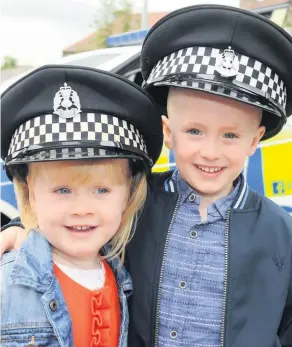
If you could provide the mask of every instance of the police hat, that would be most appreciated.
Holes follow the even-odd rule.
[[[1,129],[2,144],[1,155],[8,169],[17,164],[25,164],[31,162],[97,158],[129,158],[138,163],[144,163],[149,170],[159,157],[162,146],[162,133],[161,116],[152,98],[140,87],[124,78],[107,72],[89,68],[60,65],[48,65],[40,68],[27,75],[9,88],[2,95],[2,106]]]
[[[149,32],[144,41],[141,57],[142,72],[145,82],[144,86],[164,108],[165,107],[169,86],[189,88],[216,94],[260,107],[263,111],[263,117],[262,124],[266,126],[266,133],[263,139],[271,137],[279,132],[292,112],[292,37],[278,26],[264,17],[238,8],[216,5],[203,5],[184,8],[173,12],[161,19]]]

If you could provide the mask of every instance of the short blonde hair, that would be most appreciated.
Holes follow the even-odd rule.
[[[112,247],[112,251],[106,258],[120,257],[123,264],[125,256],[125,246],[130,240],[135,230],[139,212],[140,212],[146,199],[147,191],[146,173],[140,172],[133,176],[129,168],[125,173],[125,166],[121,165],[120,159],[98,159],[99,160],[76,161],[68,161],[65,165],[70,165],[73,170],[71,180],[81,185],[91,180],[96,179],[96,173],[97,165],[100,169],[101,163],[105,172],[100,176],[109,180],[114,183],[121,183],[126,179],[129,184],[129,193],[128,202],[122,216],[122,219],[118,230],[109,243]],[[46,163],[32,163],[28,165],[28,173],[25,180],[15,175],[13,180],[16,197],[21,220],[24,226],[27,231],[38,228],[37,217],[31,206],[30,199],[30,194],[32,185],[41,168],[45,168]],[[59,163],[65,163],[64,161]]]

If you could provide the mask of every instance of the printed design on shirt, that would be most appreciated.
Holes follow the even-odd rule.
[[[111,313],[110,308],[110,299],[113,294],[113,289],[109,287],[104,287],[104,290],[98,292],[92,296],[91,305],[91,312],[93,317],[92,322],[92,334],[91,347],[108,347],[108,343],[110,336]]]

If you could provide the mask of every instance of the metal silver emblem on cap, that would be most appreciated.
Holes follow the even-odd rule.
[[[54,111],[53,113],[60,116],[62,118],[72,118],[74,117],[81,112],[80,106],[80,100],[78,95],[71,87],[66,84],[68,83],[64,83],[64,87],[61,87],[59,91],[55,94],[54,101],[54,106],[53,104]]]
[[[225,48],[224,52],[217,57],[215,66],[215,70],[219,73],[224,77],[233,77],[237,75],[239,71],[239,66],[240,66],[238,57],[237,56],[230,46],[226,50]]]

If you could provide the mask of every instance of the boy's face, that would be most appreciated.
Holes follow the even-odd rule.
[[[37,217],[37,221],[41,232],[44,236],[53,246],[53,253],[65,260],[80,264],[80,260],[86,266],[95,262],[99,249],[113,237],[118,230],[121,222],[123,212],[127,204],[129,193],[129,172],[127,160],[122,160],[115,159],[116,166],[108,168],[105,164],[110,161],[102,161],[98,164],[91,165],[85,161],[56,162],[40,164],[34,164],[36,169],[32,182],[28,181],[30,192],[30,204]]]
[[[226,98],[202,92],[180,88],[172,88],[169,93],[168,100],[168,117],[163,117],[164,140],[168,148],[173,149],[177,167],[183,179],[202,196],[207,196],[214,201],[229,194],[232,189],[233,182],[243,170],[246,159],[254,153],[259,141],[264,134],[265,128],[259,126],[261,118],[261,109]]]

